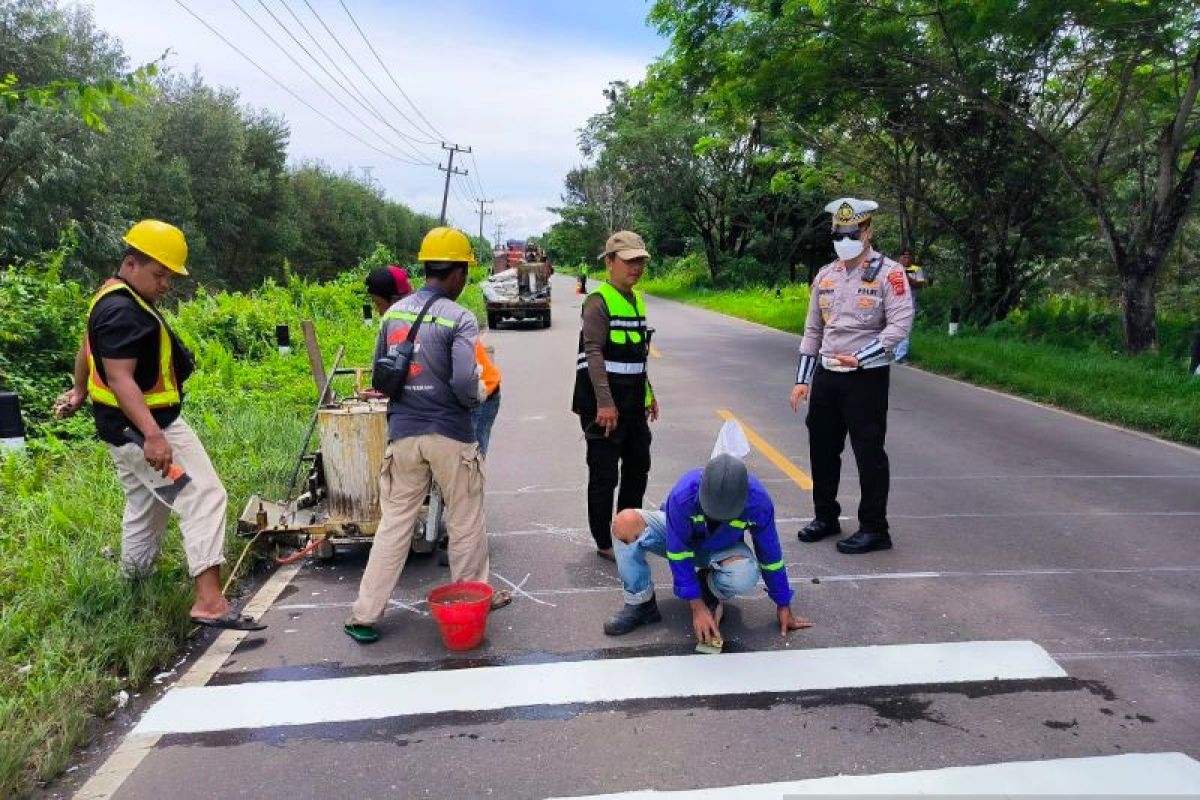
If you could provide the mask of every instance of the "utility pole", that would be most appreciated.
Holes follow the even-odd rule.
[[[362,172],[364,181],[368,187],[373,188],[374,184],[372,172],[374,168],[372,165],[363,165],[359,167]]]
[[[465,176],[469,174],[467,170],[461,170],[454,168],[453,164],[455,153],[471,153],[471,147],[463,148],[455,144],[451,145],[441,142],[441,147],[449,152],[448,165],[444,167],[439,163],[438,169],[446,173],[443,200],[440,217],[440,224],[445,226],[446,220],[446,215],[450,182],[452,175],[460,175]]]
[[[497,222],[495,228],[496,245],[499,245],[502,241],[501,237],[505,227],[502,223]]]
[[[479,207],[479,238],[483,240],[483,234],[484,216],[493,214],[493,211],[485,211],[484,206],[486,204],[494,204],[494,199],[478,199]]]

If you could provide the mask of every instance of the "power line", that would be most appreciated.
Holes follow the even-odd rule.
[[[415,130],[422,131],[421,126],[416,123],[385,94],[344,45],[308,0],[303,0],[304,3],[343,53],[381,97],[385,99],[408,124],[412,125]]]
[[[415,137],[398,129],[390,124],[374,104],[370,102],[365,93],[358,87],[356,82],[343,70],[337,60],[333,58],[290,5],[287,0],[280,0],[281,4],[296,23],[349,86],[354,89],[356,101],[365,106],[370,108],[377,118],[402,137],[417,144],[437,144],[438,140]]]
[[[423,158],[430,164],[434,163],[408,144],[409,137],[401,131],[397,129],[372,107],[369,103],[365,103],[361,100],[329,71],[321,61],[314,56],[292,31],[272,10],[263,0],[255,0],[259,5],[302,51],[340,89],[366,110],[368,114],[373,114],[386,126],[395,132],[402,140],[401,145],[418,158]]]
[[[245,9],[238,0],[230,0],[233,4],[260,32],[335,103],[360,125],[371,133],[381,141],[388,144],[387,140],[376,130],[366,123],[321,81],[315,76],[302,64],[260,24],[258,20]],[[409,154],[419,159],[423,158],[420,154],[408,147]],[[424,160],[428,163],[432,163],[428,159]],[[415,161],[412,163],[421,163],[421,161]]]
[[[179,6],[270,80],[311,111],[351,138],[389,158],[404,163],[420,166],[424,165],[385,150],[367,141],[352,131],[346,128],[310,103],[260,65],[205,20],[197,14],[182,0],[173,0]]]
[[[486,192],[482,183],[481,177],[477,162],[473,151],[471,154],[472,165],[474,169],[474,173],[473,177],[478,188],[478,197],[481,198],[485,196]]]
[[[408,104],[425,123],[434,134],[443,139],[449,138],[439,131],[425,116],[398,83],[393,74],[379,55],[343,0],[339,0],[339,3],[370,50],[393,84]]]

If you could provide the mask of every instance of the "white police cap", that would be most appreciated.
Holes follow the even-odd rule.
[[[825,212],[832,213],[832,226],[842,226],[857,225],[870,218],[872,214],[879,207],[877,202],[849,197],[832,200],[825,208]]]

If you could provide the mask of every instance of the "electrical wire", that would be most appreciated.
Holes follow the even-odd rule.
[[[399,129],[390,123],[374,104],[368,99],[366,94],[329,53],[318,39],[289,4],[287,0],[279,0],[282,6],[308,38],[351,89],[350,95],[362,106],[367,109],[379,120],[404,139],[415,144],[438,144],[437,140],[416,137]],[[320,62],[292,35],[293,40],[304,50],[314,62],[321,66]],[[276,23],[292,34],[277,18]],[[257,0],[262,6],[264,0]]]
[[[344,0],[339,0],[339,3],[370,50],[393,84],[408,104],[426,124],[432,133],[445,140],[449,139],[436,128],[420,110],[404,91],[395,78],[393,74],[383,61],[350,11]]]
[[[422,131],[422,127],[415,122],[386,94],[380,88],[373,78],[368,74],[312,5],[310,0],[303,0],[306,6],[343,53],[381,97],[388,102],[404,120],[416,130]]]
[[[383,143],[390,146],[389,141],[370,125],[364,121],[321,81],[315,76],[300,62],[262,26],[256,18],[247,11],[238,0],[230,0],[235,7],[279,50],[335,103],[361,126],[369,131]],[[407,151],[406,155],[433,163],[406,143],[402,144]]]
[[[183,0],[173,1],[223,42],[270,80],[277,85],[298,102],[348,136],[384,156],[403,163],[422,166],[426,165],[384,150],[361,137],[345,127],[306,100],[264,68],[189,7]]]

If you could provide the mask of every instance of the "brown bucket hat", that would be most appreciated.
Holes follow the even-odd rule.
[[[602,259],[609,255],[614,254],[623,260],[630,260],[638,258],[649,258],[650,254],[646,249],[644,240],[637,234],[631,231],[620,231],[611,235],[606,242],[604,251],[597,258]]]

